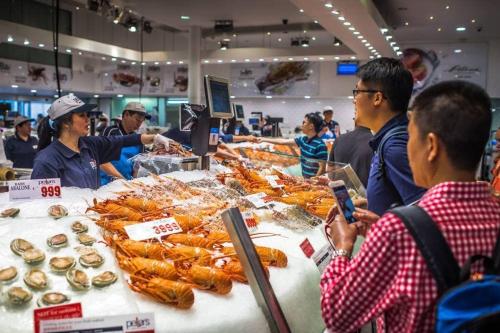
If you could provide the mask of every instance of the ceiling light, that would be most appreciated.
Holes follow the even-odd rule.
[[[233,99],[236,97],[232,95],[231,94],[230,98]]]
[[[401,48],[399,46],[395,46],[394,48],[393,46],[394,51],[397,51]]]
[[[282,40],[282,38],[278,38],[278,42],[281,42]]]
[[[381,55],[377,55],[377,58],[381,58]]]
[[[324,60],[324,57],[319,57],[319,60]]]
[[[328,8],[333,8],[333,5],[330,3],[325,3],[325,5],[324,6]]]
[[[310,99],[311,97],[307,95],[303,97],[306,99]]]
[[[248,59],[243,60],[246,62],[250,62],[250,59],[246,58]]]
[[[144,66],[146,65],[146,62],[142,62],[141,65]]]
[[[111,58],[111,62],[112,60],[113,62],[117,60],[116,58]]]
[[[60,96],[56,94],[55,93],[54,98],[58,98]]]
[[[106,57],[101,57],[102,60],[106,60]]]
[[[405,26],[408,26],[409,24],[409,22],[405,22]]]
[[[123,94],[118,94],[117,96],[118,98],[122,98],[123,96]]]
[[[231,36],[236,37],[237,37],[237,34],[234,34]]]
[[[304,30],[303,33],[306,34],[307,32],[307,30]]]
[[[346,20],[345,19],[345,17],[341,16],[339,16],[338,19],[342,21]]]
[[[167,61],[166,64],[169,65],[173,63],[171,61]]]
[[[236,62],[236,60],[234,59],[232,59],[231,62]]]
[[[373,49],[373,46],[369,46],[368,49],[371,50]]]
[[[221,41],[223,42],[219,42],[220,46],[220,50],[227,50],[229,47],[229,42],[225,41]]]
[[[13,37],[9,35],[7,39],[8,42],[13,42],[14,40],[14,38]]]
[[[438,32],[442,31],[442,28],[438,28],[437,30]]]
[[[389,40],[393,38],[393,36],[389,35],[387,37],[386,35],[386,40]]]
[[[367,41],[368,40],[364,39],[360,42],[364,43],[367,42]]]
[[[395,53],[399,56],[403,54],[403,52],[399,51],[398,51]]]
[[[267,32],[268,37],[270,34],[271,36],[271,32]]]
[[[18,85],[11,85],[12,88],[18,88]]]
[[[429,19],[432,20],[434,19],[434,16],[430,16]]]
[[[315,24],[319,24],[319,21],[315,20],[314,21]]]
[[[308,57],[304,57],[304,58],[302,59],[306,61],[310,59]]]
[[[365,38],[361,35],[358,35],[357,38],[359,39],[363,39]]]
[[[23,43],[25,45],[29,45],[30,44],[29,40],[25,39]]]
[[[135,65],[136,63],[134,60],[132,63],[131,61],[131,65]]]
[[[121,60],[121,63],[125,64],[126,62],[126,60]],[[156,64],[156,63],[155,62],[155,64]]]
[[[446,10],[450,9],[450,6],[448,5],[446,6],[445,7]]]
[[[221,59],[217,60],[218,63],[222,63],[223,61],[224,60],[219,60]]]
[[[373,53],[377,53],[376,49],[372,49],[371,52]]]
[[[367,47],[372,45],[369,43],[365,43],[365,47],[366,45]]]
[[[79,50],[78,55],[82,55],[82,52],[80,51]]]
[[[351,23],[347,21],[343,23],[344,25],[349,26],[351,25]]]
[[[108,75],[108,73],[104,73],[104,76],[107,77]]]
[[[357,58],[355,56],[351,56],[351,57],[349,58],[353,60]]]
[[[184,64],[184,62],[183,61],[179,61],[179,64]]]
[[[370,59],[374,59],[374,56],[370,55],[369,58]]]
[[[475,23],[476,21],[477,20],[473,19],[472,18],[471,23]]]
[[[392,46],[393,46],[397,43],[395,42],[391,42],[389,43],[391,47]]]
[[[388,30],[387,28],[381,28],[380,30],[382,34],[384,34],[389,31]]]
[[[455,49],[454,52],[456,53],[460,53],[463,51],[460,49]]]
[[[335,60],[339,60],[341,58],[337,56],[334,57]]]
[[[354,99],[354,96],[348,96],[348,99]]]
[[[154,62],[155,65],[159,65],[159,62]]]
[[[331,13],[335,15],[339,15],[339,12],[336,10],[332,10]]]
[[[466,27],[460,26],[456,28],[456,31],[461,32],[466,31]]]
[[[266,99],[272,99],[272,96],[266,96]]]
[[[289,61],[293,61],[294,59],[291,57],[288,58]]]
[[[35,89],[31,89],[30,92],[33,93],[37,93],[37,90]]]
[[[347,28],[351,31],[355,31],[355,28],[351,26],[352,27]]]
[[[79,6],[76,6],[75,9],[78,10],[80,9]]]
[[[303,9],[299,9],[299,12],[302,13],[305,11]]]
[[[262,58],[260,58],[259,61],[262,62],[265,60]]]
[[[279,61],[279,59],[277,58],[273,58],[273,61]]]
[[[226,42],[230,42],[230,39],[228,38],[224,38],[223,41]]]
[[[334,39],[334,46],[340,46],[342,45],[342,41],[336,37]]]
[[[354,35],[358,35],[361,33],[357,31],[354,31],[353,33]]]
[[[92,96],[95,98],[99,98],[99,95],[96,94]]]
[[[38,47],[42,48],[46,46],[42,43],[41,43],[37,45],[39,46]]]
[[[137,31],[137,27],[133,25],[132,25],[127,29],[131,32],[136,32]]]
[[[207,60],[204,60],[204,63],[209,63],[211,61]]]
[[[314,37],[313,35],[312,40],[315,41],[316,39],[315,35]]]
[[[187,16],[184,15],[180,16],[180,19],[183,20],[189,20],[190,18],[190,16]]]
[[[309,47],[309,40],[307,39],[302,39],[301,42],[301,46],[304,47]]]
[[[68,53],[72,53],[71,49],[66,49],[67,54]]]

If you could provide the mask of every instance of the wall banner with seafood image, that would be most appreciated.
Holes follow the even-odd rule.
[[[319,63],[307,62],[278,62],[274,63],[231,64],[231,94],[239,97],[258,96],[266,95],[275,96],[315,96],[319,94]]]
[[[3,86],[17,85],[21,87],[44,89],[57,89],[55,68],[54,66],[4,59],[0,59],[0,85]],[[68,87],[73,78],[72,70],[68,68],[59,67],[59,76],[61,85],[63,89]]]
[[[149,65],[143,67],[143,93],[150,94],[173,94],[182,95],[187,94],[187,83],[188,79],[187,72],[187,66],[165,66]],[[129,94],[139,94],[141,80],[140,67],[126,64],[119,64],[103,68],[100,75],[102,84],[102,91],[109,92]]]
[[[414,45],[408,46],[404,48],[402,61],[406,67],[412,74],[414,81],[414,93],[418,93],[427,87],[442,81],[451,80],[465,80],[486,88],[486,82],[488,55],[487,44],[479,43],[464,43],[460,44],[436,44]]]

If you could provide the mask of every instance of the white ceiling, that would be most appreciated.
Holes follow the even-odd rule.
[[[417,1],[403,0],[373,0],[377,8],[389,26],[393,28],[396,39],[402,43],[407,43],[420,41],[433,42],[455,42],[459,41],[478,42],[483,42],[500,37],[500,0],[421,0]],[[461,32],[455,31],[458,26],[465,26],[467,31]]]

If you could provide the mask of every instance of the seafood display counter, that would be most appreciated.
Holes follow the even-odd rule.
[[[276,202],[275,206],[256,210],[241,200],[241,195],[229,186],[221,185],[214,174],[202,171],[180,171],[168,174],[169,178],[156,176],[142,178],[129,182],[116,181],[96,191],[63,187],[61,199],[47,199],[28,202],[9,202],[7,193],[0,194],[0,209],[6,217],[0,217],[0,236],[1,332],[33,332],[33,308],[65,302],[81,302],[84,317],[154,312],[156,329],[160,332],[269,332],[268,325],[240,269],[230,270],[227,258],[233,258],[232,264],[238,263],[231,251],[231,244],[219,239],[210,244],[210,260],[204,263],[214,271],[227,273],[230,278],[224,277],[220,285],[206,285],[207,281],[217,276],[200,274],[195,268],[202,265],[200,253],[189,255],[177,251],[181,248],[187,250],[187,246],[165,246],[166,252],[161,254],[170,258],[178,275],[168,291],[160,282],[168,267],[147,266],[154,259],[151,252],[138,262],[129,255],[138,249],[122,238],[124,221],[133,224],[164,217],[156,214],[168,211],[185,228],[204,232],[208,240],[211,235],[223,235],[220,211],[230,206],[237,206],[253,215],[258,222],[252,232],[255,236],[254,243],[262,248],[261,259],[268,269],[270,282],[293,332],[321,332],[324,328],[320,313],[319,298],[319,271],[314,262],[303,255],[300,245],[306,237],[317,250],[327,243],[317,222],[314,217],[305,218],[306,226],[292,222],[290,227],[286,218],[295,214],[295,221],[309,215],[302,210],[279,210],[290,208],[284,203]],[[115,210],[125,201],[137,208]],[[187,244],[180,237],[166,240],[174,244]],[[227,182],[230,172],[224,172],[218,178]],[[205,218],[197,225],[192,225],[198,215]],[[129,218],[112,220],[118,214],[124,214]],[[153,243],[138,244],[150,250]],[[176,293],[176,299],[169,299],[168,292]],[[186,222],[182,217],[187,215],[195,217]],[[143,212],[134,220],[136,212]]]

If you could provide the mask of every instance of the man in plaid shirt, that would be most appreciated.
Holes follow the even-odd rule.
[[[411,113],[409,127],[408,156],[416,185],[429,189],[418,204],[430,215],[444,235],[460,266],[473,254],[491,256],[500,227],[500,204],[493,199],[489,184],[475,181],[475,172],[487,141],[491,122],[490,100],[485,91],[473,84],[459,81],[451,81],[438,84],[427,89],[416,98]],[[358,210],[355,216],[359,221],[348,225],[341,215],[332,210],[329,216],[331,236],[336,248],[334,257],[322,276],[321,285],[321,304],[323,318],[330,332],[353,332],[375,318],[377,322],[377,332],[434,332],[437,291],[436,283],[412,237],[398,217],[389,212],[378,219],[374,214],[364,210]],[[356,236],[368,227],[369,231],[360,251],[356,257],[349,259]]]

